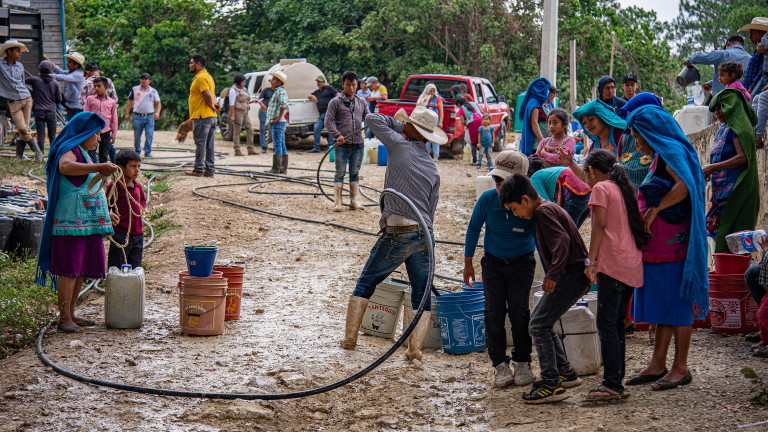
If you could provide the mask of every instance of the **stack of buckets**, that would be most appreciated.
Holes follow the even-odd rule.
[[[746,333],[758,331],[758,321],[757,317],[758,305],[749,293],[745,282],[744,275],[750,264],[750,255],[714,254],[715,271],[709,274],[710,290],[709,294],[710,302],[710,314],[713,333],[729,334]]]
[[[184,247],[188,270],[179,272],[179,303],[180,325],[184,333],[192,335],[220,335],[224,333],[224,319],[238,319],[240,314],[240,306],[244,269],[236,266],[217,266],[214,271],[214,264],[217,251],[217,246],[199,245],[189,245]]]
[[[476,282],[469,286],[464,285],[462,291],[447,293],[436,298],[437,309],[440,326],[443,351],[448,354],[463,354],[485,350],[486,344],[484,314],[484,288],[482,282]]]

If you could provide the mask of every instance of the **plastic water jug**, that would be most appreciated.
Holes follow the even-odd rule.
[[[491,175],[481,175],[476,177],[476,198],[478,199],[482,194],[488,190],[495,188],[495,183]]]
[[[472,153],[471,148],[469,144],[468,144],[464,146],[462,156],[462,162],[465,164],[471,164],[472,162]]]
[[[685,134],[690,134],[702,130],[711,124],[711,113],[708,106],[685,105],[683,108],[675,112],[674,117]]]
[[[105,293],[105,322],[107,327],[121,329],[140,328],[143,321],[145,305],[145,281],[143,268],[139,267],[133,269],[129,264],[123,264],[120,269],[116,267],[110,267],[107,274],[107,285]]]
[[[594,316],[587,306],[574,306],[565,313],[555,325],[555,330],[562,335],[564,348],[569,362],[578,375],[589,375],[597,373],[601,364],[601,357],[599,340]]]
[[[745,254],[754,252],[763,251],[763,247],[768,245],[765,244],[766,240],[766,231],[762,230],[757,230],[753,231],[742,231],[730,234],[726,236],[726,241],[730,250],[735,254]]]

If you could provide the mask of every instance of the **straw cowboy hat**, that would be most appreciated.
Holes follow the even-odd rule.
[[[444,131],[437,126],[439,118],[437,113],[421,106],[416,106],[410,116],[402,108],[395,113],[394,118],[403,122],[412,124],[421,135],[429,141],[442,145],[448,143],[448,138]]]
[[[84,66],[85,61],[85,57],[81,54],[77,52],[72,52],[72,53],[64,55],[64,57],[69,59],[80,65],[81,67]]]
[[[16,47],[20,48],[21,52],[29,52],[28,48],[23,44],[17,40],[7,40],[0,48],[0,56],[5,57],[7,56],[7,50],[12,48],[16,48]]]
[[[741,27],[738,31],[752,31],[750,30],[767,31],[768,33],[768,18],[764,17],[755,17],[750,24],[745,25]]]
[[[283,85],[287,84],[287,76],[284,72],[280,71],[277,71],[270,73],[272,76],[272,78],[276,78],[280,81],[281,81]]]

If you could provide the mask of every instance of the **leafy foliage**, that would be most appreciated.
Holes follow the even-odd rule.
[[[758,385],[758,390],[750,399],[754,404],[768,405],[768,388],[766,388],[765,384],[761,377],[752,368],[745,367],[740,370],[740,373],[747,379],[751,380],[753,383]]]

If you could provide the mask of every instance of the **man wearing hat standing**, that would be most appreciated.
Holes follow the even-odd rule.
[[[630,73],[624,76],[622,82],[622,87],[624,95],[619,100],[625,104],[633,97],[637,94],[637,89],[639,88],[638,79],[635,74]]]
[[[281,71],[277,71],[270,74],[271,78],[270,83],[273,93],[267,109],[266,118],[270,125],[271,136],[273,144],[273,164],[271,169],[267,173],[280,174],[287,173],[288,157],[285,139],[286,120],[285,115],[288,110],[288,96],[284,86],[287,84],[287,75]]]
[[[409,117],[402,108],[395,114],[394,118],[380,114],[368,114],[365,119],[366,124],[387,149],[388,161],[385,175],[384,188],[391,188],[403,194],[411,200],[426,223],[429,232],[424,232],[417,221],[419,217],[400,198],[390,195],[385,196],[381,205],[381,217],[379,222],[381,235],[372,249],[349,301],[346,318],[345,337],[340,343],[343,348],[352,349],[356,346],[358,333],[368,301],[379,284],[404,262],[412,288],[412,311],[406,319],[412,321],[424,295],[432,286],[428,253],[429,241],[433,242],[432,229],[439,197],[440,177],[435,163],[426,149],[426,141],[434,142],[440,145],[447,143],[447,135],[437,126],[438,114],[424,107],[416,106]],[[430,324],[431,304],[428,296],[423,314],[409,337],[406,357],[410,360],[422,360],[421,346]]]
[[[747,66],[744,70],[744,74],[742,78],[742,84],[751,94],[762,75],[765,53],[765,47],[758,47],[760,40],[768,31],[768,18],[762,17],[754,17],[750,24],[745,25],[740,28],[738,32],[749,31],[749,41],[758,48],[755,51],[752,55]]]
[[[159,119],[162,106],[157,90],[151,87],[152,78],[150,74],[145,72],[140,75],[140,84],[132,88],[126,105],[125,120],[129,121],[133,109],[132,123],[134,135],[134,150],[140,155],[142,133],[145,133],[144,157],[151,157],[155,121]]]
[[[197,54],[190,57],[189,69],[194,75],[190,88],[190,93],[188,98],[189,110],[193,125],[193,134],[196,148],[194,170],[185,172],[186,175],[200,177],[200,176],[213,177],[215,171],[214,136],[217,119],[217,114],[220,110],[220,105],[214,100],[215,88],[215,81],[206,69],[206,59],[201,55]]]
[[[35,152],[37,160],[42,160],[42,153],[38,147],[36,141],[31,135],[30,120],[33,103],[29,89],[25,86],[25,76],[24,68],[20,61],[23,52],[28,52],[28,47],[16,40],[7,40],[0,48],[0,55],[4,56],[0,62],[0,96],[8,100],[9,110],[19,136],[16,140],[16,158],[23,158],[23,153],[26,145],[30,146]]]
[[[386,100],[388,97],[388,91],[386,87],[380,84],[379,80],[375,76],[367,77],[367,82],[369,90],[371,91],[371,95],[366,98],[369,104],[369,109],[370,113],[375,113],[375,109],[376,105],[379,100]],[[366,133],[366,138],[373,138],[374,134],[370,129]]]
[[[732,61],[739,63],[746,69],[751,57],[744,49],[744,38],[737,34],[729,36],[723,49],[704,53],[696,53],[690,56],[683,64],[690,66],[697,64],[714,65],[714,79],[701,85],[705,91],[711,91],[713,97],[726,87],[718,80],[718,70],[721,63]]]
[[[337,90],[332,86],[326,83],[326,78],[322,75],[316,76],[316,82],[318,89],[308,96],[308,97],[317,104],[319,116],[314,127],[314,147],[307,153],[319,153],[321,149],[320,147],[322,130],[325,126],[325,121],[328,105],[331,100],[339,94]]]
[[[67,60],[66,64],[67,72],[53,64],[53,78],[65,82],[63,94],[63,104],[67,110],[67,119],[70,120],[77,114],[83,111],[83,104],[81,101],[81,97],[84,81],[84,74],[82,69],[86,60],[83,55],[77,52],[73,52],[64,56]],[[45,60],[51,61],[47,56],[43,56]]]
[[[464,283],[468,285],[476,280],[473,259],[483,226],[485,230],[483,243],[484,255],[480,262],[485,293],[485,326],[488,354],[495,370],[494,386],[501,388],[514,384],[520,386],[530,384],[534,379],[531,367],[532,340],[528,330],[530,316],[529,297],[534,278],[535,264],[534,252],[536,248],[534,240],[534,226],[531,220],[520,218],[500,205],[499,191],[504,180],[514,174],[527,175],[529,161],[522,153],[511,150],[502,152],[496,157],[495,167],[490,173],[495,183],[495,188],[484,192],[477,201],[466,231],[463,275]],[[510,320],[514,346],[511,357],[506,355],[507,339],[505,324],[507,316]],[[508,364],[511,359],[514,366],[514,375]]]

